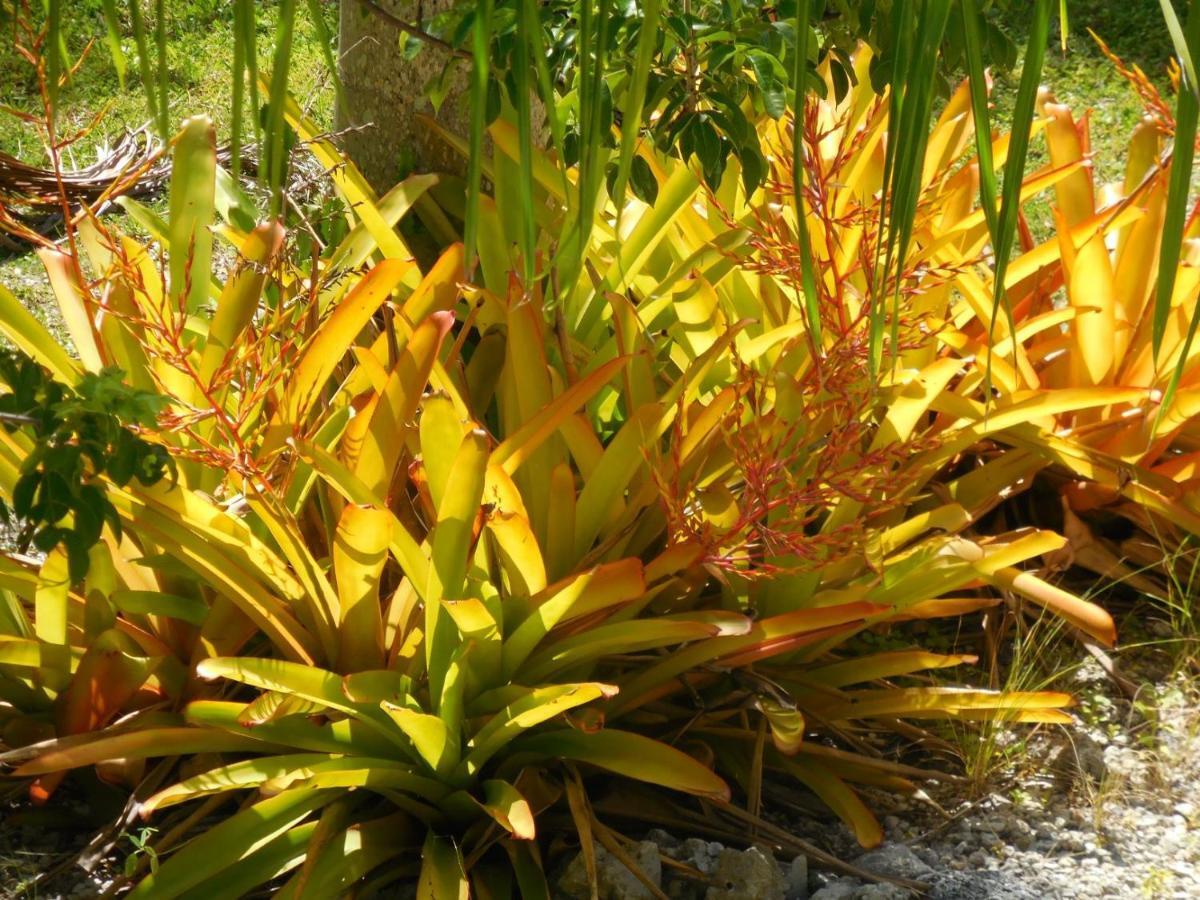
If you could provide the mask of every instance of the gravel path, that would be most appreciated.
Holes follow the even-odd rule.
[[[1175,679],[1160,689],[1154,719],[1143,718],[1152,705],[1115,698],[1099,667],[1088,665],[1076,674],[1086,726],[1070,732],[1060,728],[1037,735],[1018,749],[1018,763],[998,778],[999,786],[979,799],[936,810],[930,805],[897,805],[883,818],[887,839],[881,848],[859,858],[859,866],[881,873],[916,878],[932,884],[931,898],[963,900],[997,898],[1200,898],[1200,713],[1194,687]],[[839,900],[906,897],[906,892],[886,886],[865,886],[852,879],[817,877],[810,900]]]

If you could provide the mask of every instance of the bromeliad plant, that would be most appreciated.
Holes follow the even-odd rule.
[[[449,232],[463,205],[461,185],[416,176],[381,198],[290,108],[295,130],[330,170],[353,227],[328,253],[301,258],[281,223],[245,224],[253,208],[216,164],[211,126],[191,119],[176,141],[169,219],[127,205],[164,255],[84,213],[76,224],[82,259],[47,248],[43,255],[81,359],[69,359],[7,293],[4,334],[65,383],[112,363],[173,400],[158,439],[179,463],[174,483],[118,485],[101,475],[123,530],[103,530],[82,584],[67,573],[62,553],[2,564],[9,619],[0,642],[9,762],[44,800],[69,770],[87,766],[141,789],[143,812],[161,816],[158,869],[141,878],[134,896],[201,896],[216,879],[231,894],[281,879],[283,896],[328,896],[415,875],[429,896],[491,895],[514,877],[523,896],[546,896],[537,826],[562,807],[579,832],[622,854],[581,776],[600,770],[700,797],[726,817],[756,822],[765,778],[808,784],[870,845],[881,833],[849,782],[905,789],[927,773],[832,743],[899,716],[1065,722],[1066,695],[896,686],[884,680],[969,659],[916,651],[848,658],[854,633],[914,618],[957,615],[992,604],[986,585],[1022,593],[1110,641],[1111,619],[1018,566],[1063,542],[1035,530],[973,540],[960,535],[991,500],[993,470],[951,479],[942,494],[925,488],[953,456],[1002,425],[963,413],[953,429],[929,415],[962,364],[941,359],[873,391],[860,328],[838,332],[835,306],[823,320],[829,344],[815,343],[793,284],[738,260],[748,229],[728,227],[689,169],[645,153],[664,181],[659,205],[600,210],[578,284],[557,286],[573,303],[544,313],[541,265],[505,239],[504,203],[481,202],[497,227],[481,231],[479,285],[468,281],[462,245],[451,242],[424,273],[394,226],[411,208]],[[10,497],[34,442],[0,434],[0,493]],[[249,803],[170,853],[186,832],[246,790]],[[490,173],[502,200],[508,190],[503,123]],[[538,163],[539,183],[552,199],[561,174]],[[234,254],[226,276],[213,277],[216,245]],[[553,235],[563,210],[538,204]],[[733,780],[746,807],[731,804]]]
[[[514,876],[523,895],[545,895],[536,826],[563,800],[574,827],[622,853],[580,776],[598,769],[701,797],[728,817],[756,816],[766,778],[808,784],[870,845],[881,833],[850,783],[906,788],[926,774],[871,754],[853,734],[899,717],[1065,721],[1066,696],[903,686],[886,681],[969,659],[918,650],[853,659],[853,635],[913,618],[955,616],[994,604],[989,587],[1022,594],[1110,642],[1111,619],[1021,567],[1063,540],[1034,530],[967,539],[966,530],[1014,480],[1002,462],[946,478],[948,464],[1008,424],[1045,411],[1046,402],[1015,403],[987,418],[967,403],[940,405],[965,363],[931,354],[915,273],[900,288],[905,365],[880,388],[869,380],[869,324],[850,288],[820,306],[821,338],[753,210],[791,197],[783,186],[749,194],[735,171],[710,195],[691,168],[641,149],[659,200],[597,210],[574,282],[556,284],[547,309],[545,286],[571,269],[553,263],[554,238],[576,212],[564,187],[576,176],[545,155],[521,173],[520,127],[497,121],[492,160],[481,160],[498,196],[480,199],[479,268],[471,276],[453,231],[467,209],[462,184],[418,175],[380,199],[292,105],[285,112],[346,201],[348,236],[325,253],[306,254],[281,222],[254,224],[254,208],[216,164],[211,126],[192,119],[172,145],[176,161],[167,221],[130,202],[125,207],[153,240],[148,246],[85,214],[71,225],[75,252],[42,251],[80,360],[72,359],[5,293],[4,334],[66,384],[115,363],[133,384],[173,398],[156,439],[178,463],[178,480],[153,486],[101,478],[122,528],[103,530],[82,583],[65,570],[64,553],[4,562],[7,620],[0,644],[10,761],[44,800],[69,769],[87,766],[141,788],[145,814],[162,815],[161,864],[138,884],[137,896],[201,895],[214,877],[232,894],[285,877],[283,895],[325,896],[413,874],[431,895],[481,893]],[[423,272],[395,225],[412,209],[446,245]],[[18,432],[0,439],[0,491],[9,497],[36,444]],[[168,855],[187,829],[247,790],[251,803]],[[524,234],[520,198],[526,173],[535,179],[540,232]],[[949,118],[951,156],[965,139],[960,98]],[[860,92],[823,110],[838,116],[872,102]],[[730,804],[734,781],[746,808]]]
[[[1039,244],[1023,229],[1024,250],[1002,277],[1016,327],[1016,347],[1000,320],[993,329],[978,303],[948,309],[959,328],[953,349],[990,358],[1000,396],[1089,396],[1102,401],[1086,408],[1064,405],[1046,423],[1053,433],[1039,439],[1024,425],[1002,438],[1026,459],[1030,475],[1048,463],[1055,464],[1067,523],[1077,534],[1075,561],[1105,576],[1131,578],[1142,590],[1159,591],[1154,582],[1137,574],[1131,566],[1155,568],[1164,560],[1163,546],[1175,547],[1200,527],[1191,484],[1196,428],[1196,349],[1190,340],[1200,292],[1194,276],[1195,207],[1184,219],[1184,253],[1175,270],[1165,317],[1160,317],[1154,294],[1163,281],[1159,252],[1167,222],[1173,154],[1164,151],[1166,138],[1176,136],[1173,112],[1142,74],[1111,57],[1146,101],[1147,117],[1131,137],[1123,184],[1098,185],[1087,159],[1088,119],[1076,120],[1069,109],[1044,93],[1038,103],[1050,162],[1030,179],[1045,183],[1053,172],[1055,233]],[[992,266],[981,266],[957,285],[967,297],[992,294],[997,276]],[[1128,519],[1140,533],[1116,546],[1093,530],[1115,515]]]

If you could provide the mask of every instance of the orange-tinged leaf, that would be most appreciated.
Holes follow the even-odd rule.
[[[405,443],[405,434],[413,419],[418,405],[428,383],[441,346],[454,321],[453,313],[437,312],[429,316],[414,329],[403,349],[378,399],[363,411],[364,426],[357,427],[353,420],[347,431],[347,440],[357,440],[353,471],[370,488],[381,497],[388,496],[395,470]]]
[[[98,343],[96,326],[86,289],[80,281],[78,273],[69,255],[56,249],[43,248],[37,251],[46,271],[65,324],[85,369],[92,372],[100,372],[105,362]]]
[[[479,804],[492,818],[518,840],[532,840],[537,836],[533,812],[528,802],[515,787],[505,781],[497,779],[490,779],[483,782],[484,799]]]
[[[1061,709],[1075,702],[1069,694],[1045,691],[995,691],[948,687],[927,688],[896,688],[845,692],[838,697],[824,702],[815,697],[813,707],[823,718],[835,720],[893,716],[921,717],[929,713],[957,715],[966,711],[999,711]]]
[[[1117,636],[1115,624],[1110,614],[1098,605],[1048,583],[1031,572],[1009,567],[992,574],[991,579],[998,587],[1017,593],[1065,619],[1107,647],[1115,646]]]
[[[404,303],[403,314],[410,323],[420,323],[432,314],[452,309],[459,295],[459,284],[465,280],[464,267],[464,246],[457,242],[445,250]]]
[[[564,420],[595,395],[628,361],[628,357],[618,357],[607,362],[574,384],[522,425],[492,452],[491,462],[502,466],[510,474],[516,471],[542,443],[562,424]]]
[[[173,728],[149,728],[124,734],[108,735],[100,734],[86,741],[64,742],[62,747],[50,747],[30,761],[20,766],[13,774],[19,778],[93,765],[108,759],[129,759],[205,753],[260,752],[272,749],[274,745],[250,737],[196,727],[177,727]]]
[[[283,422],[290,426],[299,424],[319,398],[322,389],[339,362],[371,318],[413,267],[411,262],[388,259],[371,269],[348,295],[341,301],[305,347],[292,378],[287,384],[282,406]]]

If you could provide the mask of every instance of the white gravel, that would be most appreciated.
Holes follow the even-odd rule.
[[[1084,701],[1082,713],[1089,721],[1078,729],[1046,731],[1027,741],[1016,765],[997,779],[995,787],[979,799],[933,809],[930,805],[897,805],[883,820],[887,839],[882,848],[859,859],[860,866],[880,872],[919,878],[932,884],[931,898],[970,900],[992,898],[1064,898],[1200,898],[1200,714],[1194,686],[1176,678],[1160,689],[1154,721],[1139,720],[1138,711],[1150,708],[1114,697],[1098,668],[1084,666],[1077,677]],[[810,900],[856,900],[906,896],[905,892],[886,887],[861,885],[853,879],[823,878]]]

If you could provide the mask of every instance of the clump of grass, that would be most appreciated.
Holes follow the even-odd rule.
[[[1065,637],[1062,620],[1043,614],[1029,625],[1018,615],[999,627],[1011,626],[1014,631],[1010,642],[1011,656],[1002,667],[992,673],[1002,675],[1001,683],[992,685],[1006,691],[1030,691],[1053,690],[1079,663],[1063,662],[1067,657],[1060,651]],[[968,724],[956,723],[953,727],[954,741],[960,752],[965,776],[973,796],[979,796],[990,790],[998,776],[1011,768],[1025,752],[1035,731],[1013,729],[1011,723],[998,718]],[[1012,616],[1008,611],[997,610],[993,615]]]

